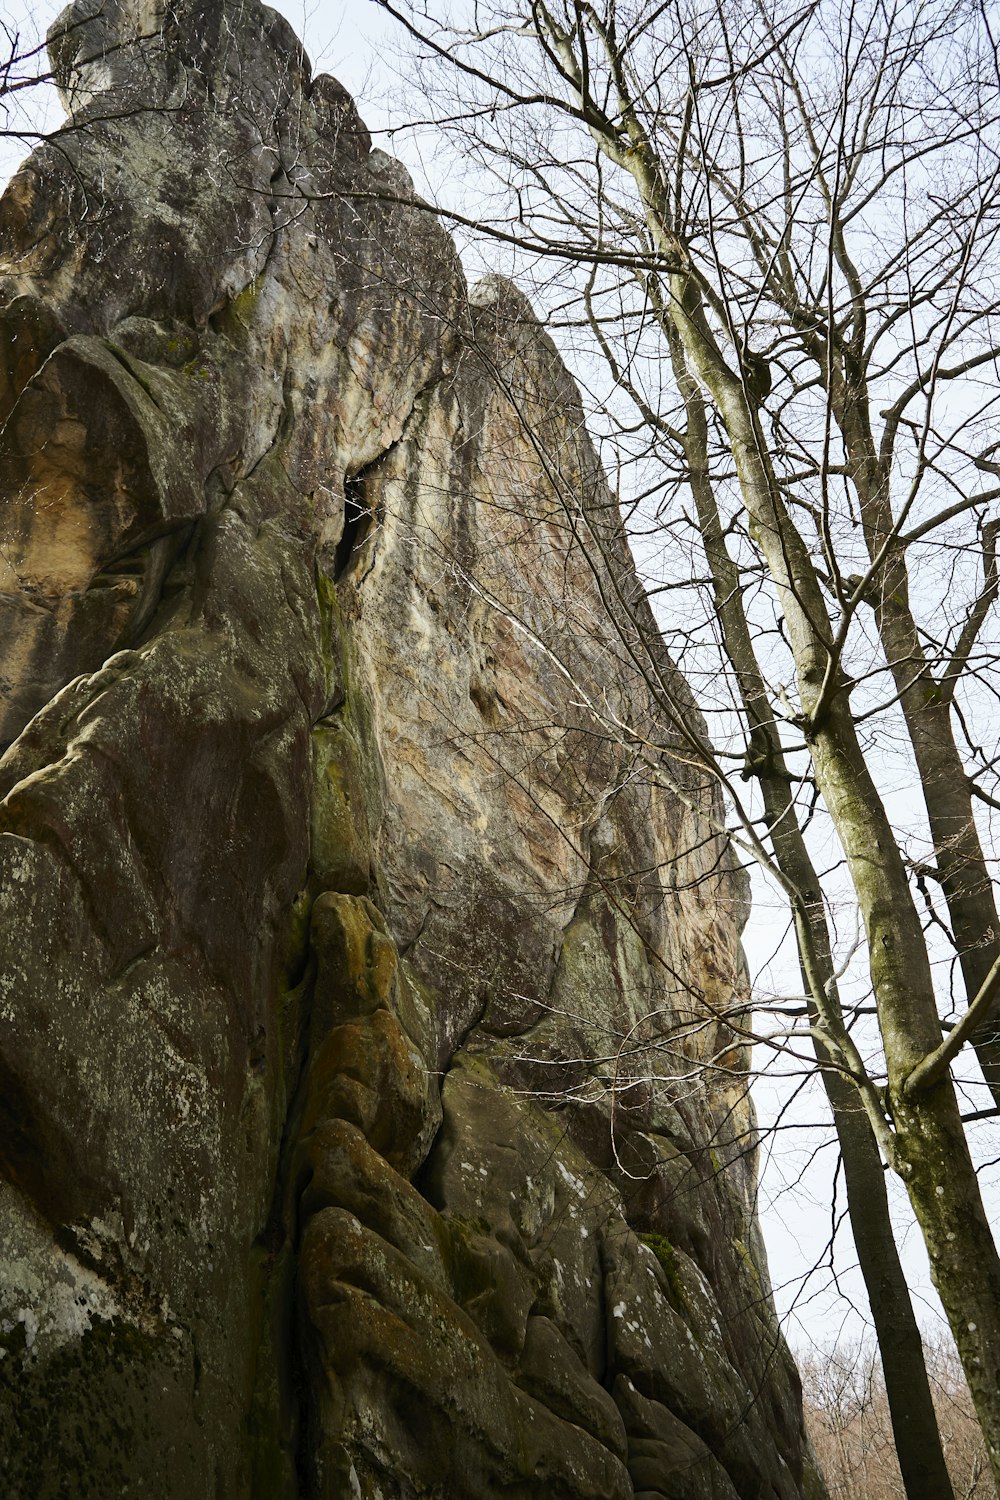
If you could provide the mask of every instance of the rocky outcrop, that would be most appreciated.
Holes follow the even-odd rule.
[[[703,724],[657,638],[565,369],[516,290],[496,280],[467,291],[454,248],[332,78],[315,77],[287,24],[254,0],[79,0],[54,26],[49,48],[73,126],[29,157],[0,203],[0,1343],[0,1487],[11,1500],[101,1496],[522,1500],[785,1500],[820,1493],[802,1432],[797,1377],[776,1325],[754,1213],[753,1120],[740,1045],[742,884],[721,837],[718,795],[697,767]]]

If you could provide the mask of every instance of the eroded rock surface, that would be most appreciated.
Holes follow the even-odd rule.
[[[0,1489],[12,1500],[105,1495],[334,1500],[786,1500],[820,1493],[802,1432],[797,1375],[776,1327],[754,1211],[753,1121],[736,1033],[745,893],[720,836],[717,794],[693,771],[689,740],[705,732],[685,686],[664,656],[566,372],[517,291],[492,279],[468,292],[454,248],[332,78],[315,77],[286,23],[254,0],[79,2],[54,26],[49,49],[75,128],[29,157],[0,204]]]

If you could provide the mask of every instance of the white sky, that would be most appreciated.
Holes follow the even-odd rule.
[[[766,1148],[759,1204],[777,1302],[794,1346],[862,1335],[868,1317],[864,1289],[856,1269],[848,1225],[842,1222],[837,1236],[836,1279],[822,1259],[831,1231],[835,1151],[831,1145],[817,1151],[825,1137],[823,1130],[806,1128],[781,1135],[773,1149]],[[333,73],[354,95],[373,134],[402,121],[399,114],[405,65],[397,60],[406,47],[404,34],[375,5],[356,0],[340,5],[329,0],[277,4],[304,40],[315,70]],[[745,939],[751,970],[762,994],[794,992],[798,986],[793,947],[782,939],[788,922],[782,901],[756,879],[755,910]],[[890,1175],[890,1190],[902,1236],[904,1261],[923,1325],[937,1329],[943,1326],[920,1237],[912,1221],[904,1190]],[[403,157],[423,189],[433,196],[436,166],[440,179],[445,164],[428,134],[379,142]],[[2,0],[0,20],[20,30],[24,41],[40,35],[62,7],[57,4]],[[821,1088],[813,1081],[790,1118],[807,1123],[829,1118]],[[770,1119],[787,1093],[783,1086],[766,1082],[755,1089],[762,1121]],[[11,170],[24,151],[20,146],[0,140],[0,177]]]

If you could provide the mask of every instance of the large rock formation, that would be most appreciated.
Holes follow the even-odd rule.
[[[285,22],[253,0],[77,0],[49,38],[71,125],[27,160],[0,204],[0,1289],[0,1489],[7,1500],[103,1496],[517,1500],[784,1500],[819,1492],[802,1432],[797,1377],[775,1323],[754,1212],[753,1121],[738,1038],[744,891],[719,832],[719,798],[698,768],[703,724],[659,644],[565,370],[517,292],[497,280],[467,291],[454,248],[332,78],[316,77]]]

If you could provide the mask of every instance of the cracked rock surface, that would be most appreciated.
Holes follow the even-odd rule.
[[[733,1017],[742,1002],[745,887],[718,832],[722,808],[688,751],[705,726],[660,644],[569,377],[518,291],[493,277],[468,290],[453,246],[333,78],[316,77],[287,23],[255,0],[78,0],[51,29],[49,52],[73,126],[27,159],[0,202],[0,1491],[11,1500],[157,1495],[162,1500],[785,1500],[822,1494],[802,1430],[798,1378],[777,1327],[754,1209],[753,1119]]]

